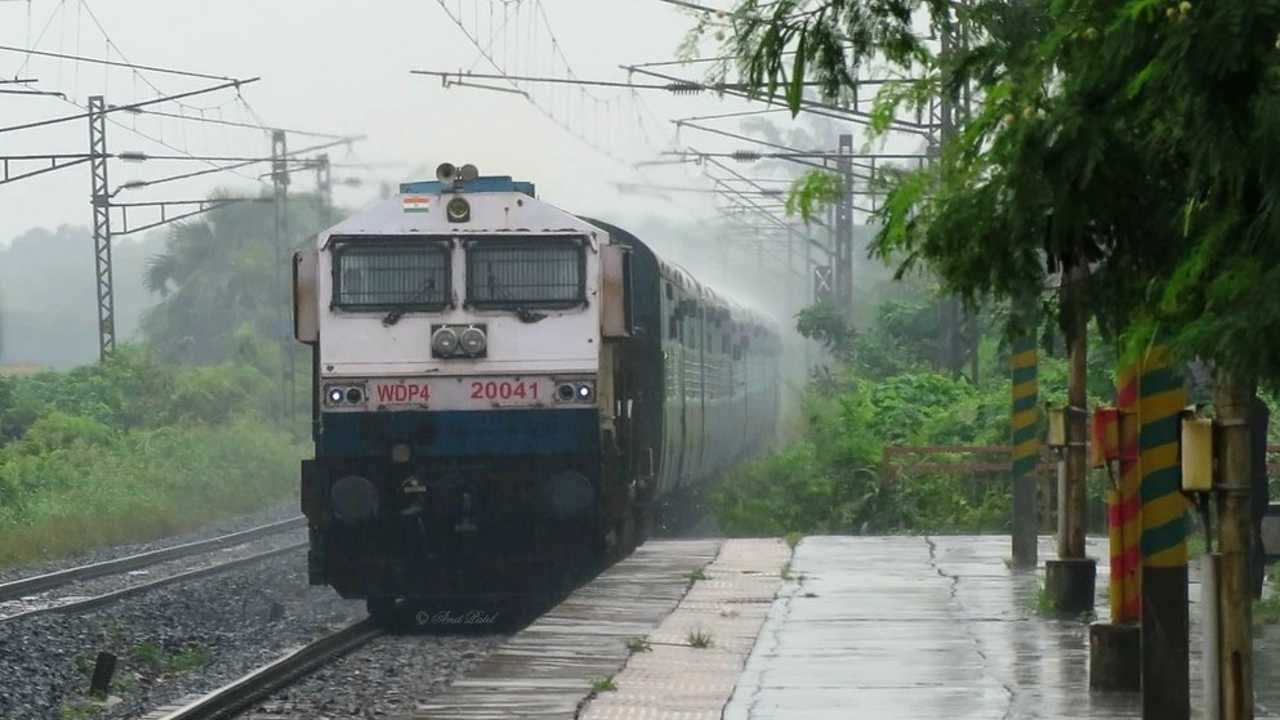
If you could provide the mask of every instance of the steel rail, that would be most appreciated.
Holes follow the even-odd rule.
[[[169,585],[220,573],[308,547],[308,542],[300,542],[283,547],[213,565],[182,572],[147,582],[98,595],[62,604],[29,610],[8,616],[0,617],[0,624],[44,614],[72,614],[86,611],[114,603],[129,597],[151,591]]]
[[[146,717],[158,720],[208,720],[227,716],[240,710],[279,689],[288,685],[323,665],[333,661],[381,636],[386,631],[370,619],[365,619],[291,652],[276,660],[255,670],[228,684],[180,707],[166,712],[150,714]]]
[[[167,561],[221,548],[238,545],[252,540],[305,526],[305,518],[300,516],[205,540],[191,542],[119,558],[47,573],[0,584],[0,601],[15,599],[79,581],[134,570]]]

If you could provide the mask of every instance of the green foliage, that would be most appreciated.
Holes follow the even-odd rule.
[[[97,717],[103,712],[104,708],[102,705],[89,701],[80,700],[65,702],[59,709],[59,716],[60,720],[89,720]]]
[[[288,304],[283,289],[277,292],[274,246],[275,216],[270,203],[236,203],[214,210],[195,221],[172,225],[166,239],[164,252],[151,256],[143,280],[148,290],[160,296],[163,300],[144,314],[142,325],[146,337],[164,360],[195,364],[212,364],[235,360],[251,362],[272,377],[279,366],[278,350],[271,350],[267,357],[242,358],[248,336],[275,337]],[[290,202],[288,223],[297,244],[307,242],[325,222],[317,202]],[[256,355],[266,348],[259,346],[253,350]]]
[[[850,351],[855,334],[854,330],[848,325],[838,309],[831,302],[820,302],[802,309],[797,315],[797,331],[801,336],[818,342],[828,350],[838,355],[842,355]]]
[[[820,208],[826,207],[836,202],[844,191],[843,184],[838,175],[825,171],[814,171],[805,174],[794,182],[788,192],[785,204],[785,210],[788,215],[798,215],[807,223],[813,220]]]
[[[598,693],[616,691],[618,688],[613,675],[611,675],[597,679],[592,682],[592,693]]]
[[[627,640],[625,644],[629,653],[633,654],[641,652],[652,652],[652,647],[649,641],[643,637],[632,637]]]
[[[965,300],[1032,301],[1060,279],[1061,268],[1089,266],[1084,311],[1099,319],[1109,337],[1123,332],[1128,349],[1142,349],[1159,333],[1181,357],[1202,357],[1249,383],[1254,377],[1280,385],[1280,298],[1273,290],[1280,278],[1280,166],[1271,160],[1280,149],[1279,4],[1242,0],[1202,3],[978,0],[960,5],[938,0],[822,0],[818,2],[741,0],[731,16],[735,28],[730,49],[755,93],[783,100],[797,113],[807,100],[797,89],[808,79],[829,99],[851,95],[858,70],[875,63],[889,73],[919,79],[884,86],[872,112],[874,130],[890,133],[900,115],[920,110],[928,98],[981,98],[929,167],[890,173],[875,252],[906,270],[924,263]],[[933,30],[965,39],[931,50],[912,15],[922,7]],[[807,214],[824,181],[816,178],[797,185],[793,207]],[[1071,327],[1070,306],[1051,307],[1062,327]]]
[[[688,631],[686,638],[687,644],[691,647],[697,649],[705,649],[711,647],[714,643],[714,639],[711,633],[701,628],[695,628]]]
[[[101,545],[136,542],[191,529],[224,515],[255,511],[265,502],[281,500],[295,493],[296,463],[304,450],[288,432],[267,424],[264,398],[273,391],[270,383],[254,367],[239,365],[184,367],[162,364],[146,348],[121,346],[107,362],[62,373],[49,372],[22,378],[0,378],[0,536],[0,565],[56,556]]]
[[[1057,602],[1052,593],[1041,583],[1034,599],[1034,605],[1033,609],[1035,613],[1041,616],[1050,618],[1058,616]]]
[[[709,496],[721,530],[729,535],[772,535],[863,532],[999,530],[1007,525],[1010,509],[1005,477],[967,479],[933,473],[894,480],[885,476],[879,463],[884,446],[909,443],[914,445],[1002,443],[1007,439],[1009,386],[1003,379],[979,391],[964,380],[930,373],[891,376],[877,381],[848,376],[834,395],[809,394],[806,404],[809,425],[805,440],[727,474]]]
[[[36,454],[30,453],[25,441],[0,449],[0,565],[62,555],[102,545],[135,542],[192,529],[224,515],[250,513],[269,502],[286,499],[296,493],[296,468],[304,450],[287,434],[254,420],[238,420],[225,425],[157,428],[120,433],[104,445],[79,442]]]
[[[188,645],[175,650],[169,650],[152,642],[143,642],[132,647],[129,652],[131,658],[152,673],[163,674],[182,674],[198,670],[209,663],[211,656],[208,650],[194,645]]]

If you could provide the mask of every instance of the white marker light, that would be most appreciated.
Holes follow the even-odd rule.
[[[328,398],[331,404],[340,404],[345,396],[342,388],[333,387],[329,391]]]
[[[485,334],[481,329],[474,327],[469,327],[461,333],[460,340],[462,350],[469,355],[478,355],[484,352],[487,346],[487,339]]]
[[[580,400],[589,400],[592,395],[592,389],[590,385],[583,384],[578,386],[577,390],[578,396]]]
[[[459,344],[459,339],[458,335],[452,328],[446,327],[442,327],[435,331],[431,339],[432,348],[436,355],[443,356],[453,355],[457,351]]]

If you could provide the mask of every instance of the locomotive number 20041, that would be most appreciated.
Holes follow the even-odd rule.
[[[368,403],[376,408],[389,410],[423,408],[442,410],[488,409],[496,407],[536,407],[557,404],[557,379],[545,376],[539,377],[490,376],[486,377],[438,378],[409,378],[393,380],[373,380],[369,382]]]

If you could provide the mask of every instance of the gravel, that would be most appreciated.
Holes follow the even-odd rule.
[[[244,530],[297,516],[299,512],[296,499],[272,505],[252,514],[223,519],[209,524],[193,532],[167,537],[144,543],[99,548],[85,553],[34,564],[0,569],[0,582],[5,582],[87,564],[94,563],[195,541],[202,540]]]
[[[213,566],[235,560],[305,542],[306,530],[294,530],[256,539],[250,542],[177,559],[131,571],[92,578],[51,589],[44,592],[7,601],[0,601],[0,621],[21,613],[54,607],[85,598],[97,596],[156,581],[168,577]]]
[[[389,636],[380,638],[336,662],[318,670],[301,681],[258,704],[244,714],[257,720],[276,717],[287,718],[320,718],[404,716],[417,710],[418,703],[447,686],[466,673],[507,638],[503,634],[469,636]]]
[[[307,587],[304,551],[297,551],[223,574],[155,590],[79,616],[42,615],[0,624],[0,719],[90,717],[73,713],[83,705],[94,656],[103,649],[120,657],[112,692],[114,703],[93,718],[129,718],[190,695],[214,689],[292,649],[364,616],[363,603],[341,600],[329,587]]]

